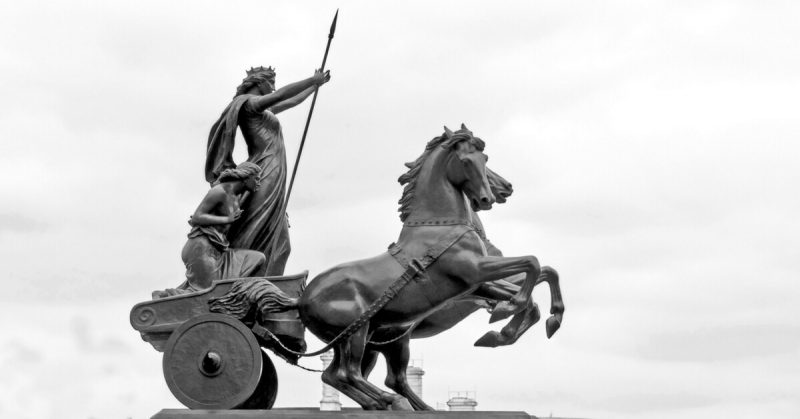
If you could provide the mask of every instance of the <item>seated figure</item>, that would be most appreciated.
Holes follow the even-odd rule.
[[[181,255],[186,268],[186,281],[177,288],[153,292],[153,298],[163,298],[209,288],[215,280],[263,275],[266,258],[264,254],[258,251],[243,249],[231,249],[226,236],[231,224],[242,215],[241,205],[248,194],[257,190],[259,186],[259,176],[261,168],[252,162],[243,162],[235,168],[224,170],[188,222],[192,227]]]

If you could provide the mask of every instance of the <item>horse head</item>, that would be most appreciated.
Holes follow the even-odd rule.
[[[513,192],[512,184],[498,174],[487,167],[486,170],[488,180],[493,194],[497,203],[505,203],[507,199]]]
[[[485,143],[462,124],[461,129],[454,132],[446,127],[444,133],[428,142],[422,155],[414,161],[405,164],[409,170],[398,178],[400,184],[405,185],[403,193],[399,201],[400,206],[399,210],[401,221],[418,223],[438,218],[455,219],[468,217],[466,202],[476,211],[491,209],[494,202],[503,202],[510,193],[510,184],[486,168],[487,157],[483,152]]]
[[[446,139],[441,147],[452,149],[446,165],[446,176],[449,181],[464,193],[473,211],[490,210],[496,199],[487,176],[486,164],[488,157],[483,152],[485,143],[462,124],[460,129],[456,133],[445,127],[445,134]]]

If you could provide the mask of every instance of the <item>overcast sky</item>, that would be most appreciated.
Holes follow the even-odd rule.
[[[800,417],[800,245],[800,165],[800,47],[800,6],[795,1],[561,1],[506,2],[490,7],[487,2],[156,2],[0,2],[0,241],[3,282],[0,308],[0,418],[147,418],[162,408],[180,406],[163,383],[160,355],[128,325],[128,310],[155,290],[176,286],[184,279],[180,253],[188,231],[186,220],[208,188],[202,173],[207,133],[250,66],[276,66],[279,86],[307,77],[320,65],[331,18],[339,6],[339,23],[328,61],[333,80],[321,89],[289,209],[293,250],[286,273],[309,269],[312,276],[336,263],[376,255],[397,237],[401,226],[396,211],[402,188],[395,180],[433,137],[464,123],[486,142],[491,167],[514,184],[514,196],[482,216],[490,239],[508,255],[534,255],[560,272],[567,310],[561,330],[549,341],[541,322],[510,348],[473,348],[473,341],[494,327],[481,312],[441,336],[412,342],[412,355],[425,366],[424,397],[430,405],[446,402],[449,391],[476,391],[480,410],[524,410],[532,414],[597,418]],[[322,394],[317,374],[292,368],[276,358],[280,382],[277,406],[316,406]],[[309,103],[280,115],[291,165],[302,131]],[[533,293],[544,312],[550,309],[545,287]],[[384,370],[380,365],[372,381],[382,383]],[[306,366],[320,367],[319,358],[304,359]],[[310,349],[322,345],[309,334]],[[247,156],[240,142],[236,160]]]

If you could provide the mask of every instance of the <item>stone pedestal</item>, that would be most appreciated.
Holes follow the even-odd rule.
[[[358,409],[345,409],[341,411],[321,411],[315,408],[285,408],[283,409],[261,410],[198,410],[176,409],[165,409],[154,415],[152,419],[293,419],[442,419],[536,419],[535,417],[523,412],[488,411],[454,412],[432,411],[428,412],[420,411],[407,412],[397,411],[365,411]]]

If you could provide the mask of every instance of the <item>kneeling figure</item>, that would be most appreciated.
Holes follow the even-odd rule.
[[[251,193],[257,190],[259,186],[258,176],[261,170],[259,166],[250,162],[245,162],[232,169],[224,170],[213,187],[209,191],[190,218],[189,223],[192,227],[181,255],[186,268],[186,281],[177,288],[153,292],[153,298],[162,298],[209,288],[215,280],[256,276],[262,275],[266,260],[264,253],[252,250],[230,248],[227,236],[230,225],[242,215],[241,205],[247,193]]]

